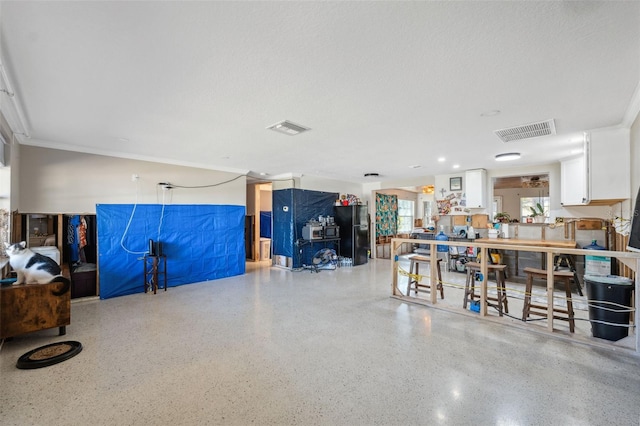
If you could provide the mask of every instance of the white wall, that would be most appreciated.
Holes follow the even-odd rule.
[[[300,179],[300,189],[328,192],[335,192],[341,194],[351,194],[355,195],[362,200],[363,198],[363,188],[361,184],[345,182],[343,181],[329,179],[313,176],[303,175]]]
[[[159,203],[176,204],[215,204],[246,205],[246,178],[232,173],[134,160],[21,145],[19,160],[21,166],[19,172],[18,204],[11,207],[23,213],[95,213],[96,204],[155,204]],[[174,185],[185,186],[221,185],[198,189],[175,188],[165,192],[156,185],[160,182],[169,182]],[[132,174],[140,175],[137,182],[132,181]]]
[[[263,184],[259,186],[260,190],[260,211],[272,211],[272,189],[271,184]]]

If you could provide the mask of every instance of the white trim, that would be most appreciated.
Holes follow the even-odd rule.
[[[640,82],[639,82],[630,101],[623,118],[621,125],[627,128],[631,128],[635,120],[640,113]]]
[[[0,56],[0,76],[4,83],[4,87],[8,93],[0,93],[0,95],[9,97],[13,106],[13,112],[19,123],[14,123],[9,122],[11,114],[4,114],[14,134],[28,138],[30,137],[26,122],[25,116],[19,102],[18,103],[17,95],[11,84],[8,76],[6,72],[6,68],[3,64],[6,62]],[[16,124],[20,124],[21,132],[17,132],[15,128]]]

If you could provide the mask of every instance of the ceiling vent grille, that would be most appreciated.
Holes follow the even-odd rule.
[[[493,132],[504,142],[508,142],[543,136],[554,135],[556,134],[555,126],[553,118],[549,120],[508,128],[497,130]]]
[[[302,133],[311,129],[301,125],[290,122],[290,121],[286,120],[279,122],[266,128],[268,129],[285,134],[293,136]]]

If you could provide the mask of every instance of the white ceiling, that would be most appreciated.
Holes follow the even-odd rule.
[[[3,65],[23,114],[29,139],[17,135],[20,143],[245,173],[302,174],[365,183],[364,172],[379,172],[381,182],[454,172],[453,163],[464,169],[543,164],[559,160],[579,144],[571,141],[584,130],[622,124],[640,83],[640,2],[115,2],[0,2],[0,46]],[[507,143],[500,142],[493,130],[554,118],[558,135]],[[284,118],[313,129],[299,136],[289,136],[264,129]],[[512,151],[523,153],[518,163],[494,163],[494,154]],[[480,114],[499,109],[499,115],[484,117]]]

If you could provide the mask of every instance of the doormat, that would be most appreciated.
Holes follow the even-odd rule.
[[[40,368],[56,364],[68,360],[82,351],[82,343],[75,341],[64,341],[43,346],[32,350],[22,355],[17,362],[16,367],[20,369],[33,369]]]

